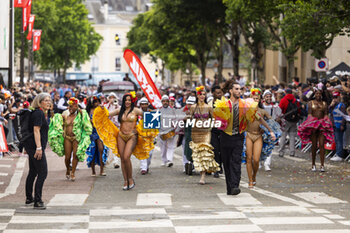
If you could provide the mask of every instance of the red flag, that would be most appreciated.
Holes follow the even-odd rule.
[[[23,7],[22,17],[23,23],[23,31],[26,31],[28,26],[28,23],[31,11],[31,6],[32,0],[28,0],[27,5],[26,7]]]
[[[33,30],[33,51],[36,51],[40,49],[40,42],[42,30]]]
[[[28,3],[28,0],[14,0],[14,7],[26,7]]]
[[[153,107],[158,108],[162,107],[160,94],[152,79],[143,65],[140,60],[130,49],[126,49],[123,56],[126,62],[130,68],[133,74],[136,78],[146,96],[152,105]]]
[[[31,40],[32,38],[32,32],[34,27],[35,15],[30,15],[28,27],[28,31],[27,40]]]

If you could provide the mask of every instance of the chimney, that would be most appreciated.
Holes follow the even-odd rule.
[[[108,4],[108,0],[105,0],[104,3],[104,15],[105,23],[108,19],[108,11],[109,5]]]

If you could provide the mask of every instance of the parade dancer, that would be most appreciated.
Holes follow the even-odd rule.
[[[113,92],[111,92],[108,96],[108,103],[104,105],[107,109],[110,112],[115,110],[119,108],[117,97],[115,93]],[[109,151],[109,156],[113,156],[113,164],[116,169],[120,167],[119,165],[120,163],[119,157],[116,155],[110,150]],[[118,117],[116,116],[112,116],[114,117],[110,117],[110,119],[118,128],[119,126]]]
[[[215,104],[214,115],[216,119],[222,121],[222,126],[218,129],[222,130],[220,136],[220,148],[221,156],[224,167],[227,192],[227,195],[238,195],[241,191],[239,187],[241,176],[241,157],[243,149],[243,142],[244,138],[243,133],[246,130],[248,122],[254,120],[254,116],[256,112],[256,107],[250,106],[254,104],[242,99],[240,99],[241,93],[241,88],[239,84],[232,80],[230,80],[224,85],[228,87],[230,93],[230,97],[228,100],[224,97],[220,100],[216,100]]]
[[[266,90],[263,95],[264,103],[263,101],[263,106],[264,110],[268,112],[271,117],[272,120],[277,121],[275,120],[279,121],[282,114],[282,112],[278,105],[278,104],[272,102],[272,92],[268,90]],[[270,165],[271,166],[272,153],[270,153],[266,158],[264,163],[264,167],[265,171],[271,171]],[[275,136],[277,137],[276,133],[275,131]],[[264,145],[266,145],[265,142]]]
[[[132,175],[132,165],[130,157],[133,153],[139,160],[147,159],[149,157],[149,153],[154,147],[153,141],[159,131],[152,129],[144,129],[142,119],[137,125],[138,117],[142,117],[143,113],[140,109],[134,107],[137,100],[135,91],[124,95],[122,101],[121,107],[109,113],[106,108],[99,107],[95,111],[93,118],[93,122],[96,129],[104,143],[116,154],[121,157],[121,166],[124,180],[123,191],[129,190],[135,187],[135,182]],[[109,119],[109,117],[117,116],[118,114],[118,120],[120,123],[120,131]]]
[[[66,174],[66,178],[72,180],[70,181],[75,181],[75,173],[78,162],[83,162],[86,156],[85,151],[89,147],[90,141],[90,136],[92,132],[92,126],[90,122],[90,118],[85,110],[80,110],[78,105],[79,103],[78,99],[71,97],[68,102],[68,109],[61,114],[55,114],[50,123],[49,132],[49,143],[52,150],[59,156],[65,156]],[[70,166],[72,154],[73,154],[72,167],[71,169]]]
[[[199,183],[199,184],[204,185],[205,183],[205,176],[207,172],[209,173],[216,172],[220,170],[219,164],[215,161],[214,156],[213,147],[210,143],[211,137],[211,128],[197,127],[197,121],[205,121],[212,118],[213,114],[213,108],[205,103],[206,97],[206,92],[204,86],[196,87],[197,97],[197,103],[191,106],[190,112],[191,118],[196,119],[195,125],[192,129],[191,135],[192,139],[189,145],[192,150],[192,154],[193,162],[195,169],[200,172],[201,177]]]
[[[248,123],[247,127],[246,140],[246,157],[247,161],[246,165],[249,182],[248,188],[253,188],[256,184],[256,177],[259,167],[259,163],[262,149],[263,145],[263,139],[262,137],[263,131],[260,127],[260,124],[262,124],[267,128],[271,135],[272,141],[276,140],[274,133],[264,119],[265,118],[270,119],[271,117],[263,108],[260,98],[261,94],[261,90],[257,88],[251,89],[251,96],[258,105],[258,109],[255,115],[255,119]]]
[[[100,166],[100,176],[106,176],[106,173],[104,171],[104,167],[107,161],[108,155],[108,148],[104,145],[103,140],[102,140],[97,132],[95,123],[94,125],[93,123],[93,128],[92,133],[90,137],[91,143],[88,148],[86,152],[87,156],[88,154],[87,163],[88,167],[91,167],[92,171],[92,175],[90,176],[96,176],[95,166],[96,164]],[[94,121],[93,116],[94,112],[99,105],[101,105],[101,101],[97,96],[93,96],[88,99],[87,107],[86,110],[90,115],[91,121],[95,122]]]
[[[162,104],[162,108],[160,110],[162,122],[161,127],[159,130],[159,137],[157,141],[158,143],[159,141],[159,145],[161,152],[162,162],[162,166],[172,167],[173,165],[173,159],[174,151],[176,147],[176,142],[175,129],[172,125],[172,122],[176,121],[176,114],[174,108],[169,107],[169,96],[167,95],[163,95],[161,99]]]
[[[147,175],[145,174],[149,173],[149,168],[150,166],[153,153],[153,150],[151,150],[149,154],[149,158],[141,160],[140,161],[140,165],[141,175]],[[144,112],[147,112],[151,110],[147,107],[149,107],[149,103],[146,97],[142,97],[139,102],[141,110]]]
[[[312,143],[312,171],[316,172],[316,166],[315,162],[316,158],[317,145],[319,145],[320,153],[320,160],[321,164],[320,171],[325,172],[324,162],[325,158],[325,151],[324,146],[326,142],[330,143],[330,144],[334,143],[334,134],[332,124],[330,120],[327,115],[328,113],[328,108],[326,102],[322,100],[322,90],[316,88],[315,95],[315,99],[309,102],[308,107],[308,116],[307,120],[302,123],[298,128],[298,134],[301,140],[303,145],[310,143]]]

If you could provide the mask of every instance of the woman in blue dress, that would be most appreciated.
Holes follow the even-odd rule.
[[[91,143],[88,148],[86,152],[87,156],[88,154],[87,163],[88,167],[91,167],[92,171],[92,176],[96,176],[95,166],[96,164],[100,166],[100,176],[106,176],[106,173],[104,171],[104,167],[106,163],[108,156],[108,148],[104,145],[97,132],[95,127],[93,127],[93,129],[92,133],[90,137]],[[96,96],[92,96],[94,97],[90,97],[87,101],[87,105],[86,110],[89,114],[92,122],[92,117],[95,109],[101,104],[101,99]]]

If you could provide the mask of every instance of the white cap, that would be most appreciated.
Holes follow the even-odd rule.
[[[170,92],[169,97],[175,97],[175,93],[171,93]]]
[[[207,99],[207,102],[211,102],[214,98],[213,96],[209,96]]]
[[[251,92],[247,91],[249,92],[245,92],[244,95],[245,96],[249,97],[251,94]]]
[[[263,92],[263,97],[265,97],[267,95],[272,95],[271,91],[269,90],[265,90],[264,94]]]
[[[186,104],[195,104],[196,100],[196,97],[192,96],[189,96],[186,101]]]
[[[163,95],[161,99],[162,100],[169,100],[169,96],[167,95]]]
[[[229,93],[225,93],[224,96],[228,98],[230,97],[230,94]]]
[[[148,104],[148,99],[146,97],[142,97],[139,102],[139,104]]]
[[[108,98],[112,96],[115,96],[113,97],[117,98],[117,95],[113,92],[111,92],[108,96]]]

